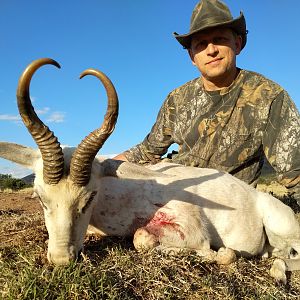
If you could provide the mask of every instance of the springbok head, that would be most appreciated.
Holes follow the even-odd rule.
[[[82,247],[84,238],[99,187],[99,179],[101,175],[101,168],[98,162],[97,172],[93,171],[97,162],[92,163],[97,153],[114,129],[118,114],[118,99],[114,86],[106,75],[96,69],[87,69],[80,76],[92,75],[100,79],[106,90],[108,101],[107,109],[102,125],[84,138],[75,150],[70,148],[63,149],[54,134],[39,118],[35,112],[30,97],[30,84],[33,74],[43,65],[50,64],[60,68],[57,62],[48,58],[34,60],[24,71],[19,80],[17,91],[18,108],[23,122],[38,146],[38,150],[11,143],[0,142],[0,157],[13,161],[33,170],[35,174],[34,190],[40,200],[44,211],[45,221],[49,236],[48,251],[47,255],[49,262],[56,264],[66,264],[70,261],[76,259]]]

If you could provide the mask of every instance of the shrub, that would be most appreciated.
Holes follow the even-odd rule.
[[[29,187],[22,179],[13,178],[12,175],[4,174],[0,174],[0,189],[2,190],[6,189],[19,190],[24,188]]]

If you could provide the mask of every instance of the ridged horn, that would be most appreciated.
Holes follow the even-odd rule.
[[[23,122],[32,136],[41,152],[43,163],[43,174],[44,182],[51,185],[57,184],[63,175],[64,165],[64,159],[62,150],[58,141],[54,134],[39,118],[36,114],[30,98],[30,84],[32,77],[38,68],[39,69],[42,65],[50,64],[60,68],[60,66],[56,61],[49,58],[43,58],[34,61],[26,67],[19,80],[17,90],[17,100],[19,112]]]
[[[104,120],[100,128],[96,129],[89,134],[78,146],[73,154],[71,161],[70,168],[70,175],[72,180],[76,185],[81,186],[85,186],[89,181],[91,173],[91,169],[93,161],[97,153],[100,149],[104,143],[113,131],[117,120],[118,114],[118,99],[116,91],[111,81],[105,74],[98,70],[92,69],[88,69],[81,73],[80,78],[82,78],[87,75],[91,75],[97,77],[101,81],[105,88],[108,100],[108,104],[106,113],[104,117]]]

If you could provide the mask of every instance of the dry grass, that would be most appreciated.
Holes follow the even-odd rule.
[[[33,188],[32,187],[29,187],[22,189],[18,191],[16,191],[12,189],[6,188],[3,190],[0,189],[0,192],[4,194],[16,194],[14,193],[21,194],[28,194],[29,192],[33,192]]]
[[[47,245],[46,246],[47,235],[41,211],[27,213],[21,210],[5,209],[0,207],[0,299],[115,299],[156,299],[247,299],[300,299],[300,271],[289,273],[288,286],[276,285],[268,273],[272,260],[264,260],[256,258],[250,260],[240,259],[235,263],[229,266],[221,266],[203,261],[193,253],[183,253],[173,256],[169,256],[155,251],[138,254],[133,248],[131,240],[120,238],[107,238],[100,240],[93,236],[87,237],[85,243],[85,252],[80,261],[64,267],[54,267],[48,264],[46,257]],[[286,196],[284,201],[288,201],[291,206],[297,208],[294,200]]]

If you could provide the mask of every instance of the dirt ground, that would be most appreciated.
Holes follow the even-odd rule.
[[[0,192],[0,247],[7,247],[27,245],[47,240],[47,232],[44,223],[43,211],[38,199],[32,197],[33,192],[31,188],[26,190],[17,192]]]
[[[0,192],[0,216],[4,213],[27,214],[31,214],[37,212],[42,212],[42,208],[37,198],[32,197],[33,193],[32,189],[25,189],[27,190],[16,192]]]

